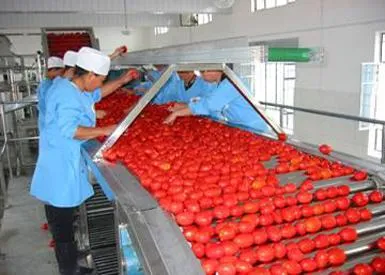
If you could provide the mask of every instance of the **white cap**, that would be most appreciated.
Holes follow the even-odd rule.
[[[48,69],[55,68],[64,68],[64,64],[62,59],[58,57],[56,57],[52,56],[54,57],[49,57],[47,63],[47,67]]]
[[[77,61],[78,53],[70,50],[65,53],[63,58],[64,64],[65,66],[74,67],[75,67]]]
[[[78,58],[76,64],[79,67],[96,74],[105,76],[108,74],[110,66],[110,58],[106,55],[99,51],[95,49],[87,47],[82,47],[78,52]]]

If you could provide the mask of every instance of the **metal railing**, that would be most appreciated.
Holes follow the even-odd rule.
[[[385,162],[385,121],[381,120],[362,117],[345,114],[337,113],[326,111],[297,107],[280,104],[268,102],[258,102],[265,106],[276,107],[280,109],[280,121],[283,121],[283,114],[284,116],[283,110],[285,109],[297,111],[314,114],[318,115],[331,117],[343,119],[360,122],[364,122],[373,124],[382,125],[382,136],[381,159],[381,163],[384,164]]]
[[[13,112],[29,106],[37,104],[37,100],[34,96],[30,96],[22,100],[5,102],[0,102],[0,118],[1,130],[3,134],[3,143],[0,150],[0,163],[1,161],[0,169],[0,195],[0,199],[3,199],[4,205],[6,205],[7,199],[7,186],[4,175],[4,167],[3,162],[4,156],[6,157],[7,167],[9,174],[9,184],[13,179],[13,165],[11,161],[11,157],[9,145],[10,143],[34,140],[38,140],[40,138],[38,136],[26,137],[18,137],[18,136],[10,138],[8,135],[9,134],[9,130],[7,126],[6,115]],[[18,125],[13,125],[16,127]]]

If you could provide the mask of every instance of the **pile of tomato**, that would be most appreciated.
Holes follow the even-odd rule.
[[[62,33],[48,33],[47,36],[48,51],[50,56],[63,57],[66,51],[70,50],[77,51],[82,47],[86,46],[91,47],[91,39],[90,35],[86,32],[64,32]]]
[[[337,245],[354,242],[359,237],[354,225],[372,220],[372,214],[368,205],[382,202],[384,195],[379,191],[352,193],[348,185],[340,185],[314,190],[318,180],[346,176],[356,182],[366,180],[368,176],[365,171],[358,171],[346,165],[302,152],[282,141],[271,140],[240,129],[234,128],[200,117],[190,117],[178,118],[172,126],[162,123],[169,113],[168,106],[149,105],[145,109],[111,149],[104,153],[104,159],[113,162],[120,161],[139,178],[142,186],[158,200],[160,206],[175,219],[195,255],[199,259],[206,274],[297,274],[316,271],[343,264],[348,257]],[[137,97],[119,93],[98,104],[97,108],[107,110],[111,113],[107,119],[98,121],[100,126],[119,122],[125,116],[121,112],[137,101]],[[301,171],[307,178],[302,182],[280,182],[279,174]],[[266,163],[276,160],[276,165],[268,169]],[[330,154],[331,148],[322,148],[323,153]],[[314,256],[308,256],[314,251]]]

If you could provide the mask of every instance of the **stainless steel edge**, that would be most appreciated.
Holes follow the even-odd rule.
[[[250,95],[246,87],[236,74],[227,66],[225,66],[224,71],[225,75],[228,76],[231,81],[243,96],[250,104],[254,109],[265,121],[273,130],[276,134],[280,133],[284,132],[283,131],[278,124],[273,121],[265,112],[262,107],[261,107],[257,101],[250,97]]]
[[[96,153],[94,157],[94,160],[100,159],[102,157],[102,153],[106,150],[112,147],[129,126],[130,126],[137,117],[156,95],[161,88],[168,80],[171,76],[175,69],[176,65],[170,65],[162,75],[160,78],[151,88],[139,101],[131,111],[108,138],[101,147]]]

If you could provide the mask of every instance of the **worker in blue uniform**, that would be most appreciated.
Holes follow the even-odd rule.
[[[64,78],[58,79],[54,87],[47,96],[47,104],[46,108],[45,125],[41,134],[41,146],[35,171],[32,179],[31,194],[45,204],[46,212],[51,216],[47,218],[55,243],[55,254],[58,262],[60,274],[65,275],[83,274],[77,263],[77,250],[74,241],[73,222],[74,210],[93,194],[92,185],[88,182],[86,162],[81,153],[81,146],[86,140],[111,134],[116,126],[96,127],[96,117],[94,109],[94,104],[113,91],[100,89],[109,70],[110,64],[110,58],[98,51],[84,46],[78,53],[74,76],[71,80]]]
[[[216,120],[222,121],[231,124],[237,125],[261,132],[269,131],[266,123],[250,104],[238,91],[227,78],[225,78],[222,71],[206,71],[202,73],[204,80],[211,82],[217,83],[216,88],[209,93],[198,100],[189,102],[188,104],[182,105],[179,104],[173,108],[171,108],[171,113],[163,123],[169,124],[173,123],[177,117],[196,115],[208,116]]]
[[[46,95],[48,90],[51,86],[55,78],[62,75],[64,71],[64,64],[62,59],[58,57],[49,57],[47,61],[47,72],[46,77],[39,85],[37,89],[38,105],[39,114],[38,119],[38,123],[39,131],[43,131],[42,130],[44,126],[44,117],[46,108],[44,99]]]
[[[198,76],[192,71],[180,71],[176,73],[173,73],[170,79],[162,88],[157,95],[153,101],[153,103],[158,104],[165,104],[171,102],[188,103],[193,100],[199,100],[200,97],[205,96],[212,91],[215,87],[215,85],[206,81],[202,78]]]

